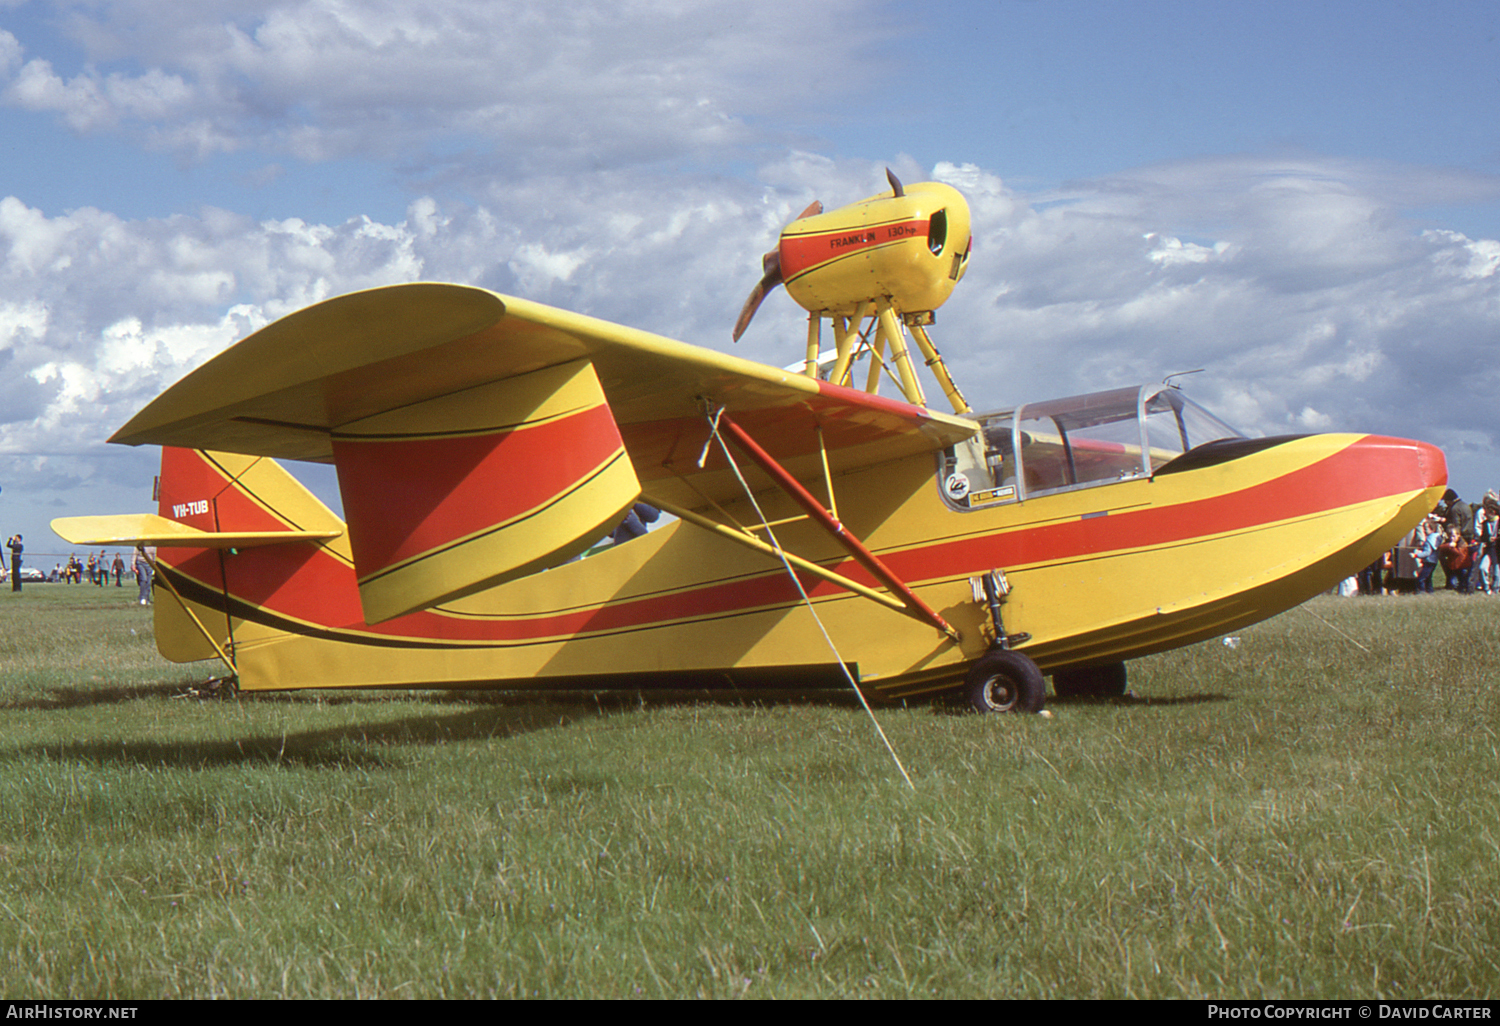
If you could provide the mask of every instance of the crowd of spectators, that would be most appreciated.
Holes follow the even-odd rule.
[[[1481,503],[1469,504],[1460,499],[1453,489],[1448,489],[1437,507],[1409,535],[1356,576],[1358,593],[1363,595],[1432,593],[1439,588],[1464,594],[1500,594],[1500,553],[1496,546],[1500,536],[1500,495],[1489,490]]]

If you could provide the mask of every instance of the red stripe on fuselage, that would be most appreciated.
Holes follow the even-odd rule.
[[[1388,495],[1405,495],[1442,483],[1418,458],[1420,443],[1370,435],[1312,464],[1256,486],[1198,500],[1008,531],[881,554],[896,575],[910,583],[965,576],[997,567],[1012,568],[1067,561],[1118,550],[1166,546],[1329,511]],[[671,594],[647,596],[594,609],[574,610],[523,618],[487,620],[444,616],[431,611],[417,612],[373,627],[363,624],[352,571],[319,548],[289,546],[254,551],[276,556],[277,572],[242,576],[230,562],[232,590],[237,597],[277,614],[319,626],[390,638],[506,643],[630,629],[792,603],[800,598],[783,572],[713,583]],[[875,583],[852,559],[836,568],[856,582]],[[819,597],[842,591],[828,581],[807,582],[809,593]],[[183,570],[198,577],[190,565]]]
[[[1062,562],[1099,553],[1171,545],[1334,510],[1389,495],[1408,494],[1433,486],[1416,455],[1419,443],[1368,435],[1322,460],[1255,486],[1194,501],[1122,512],[1084,520],[1078,519],[924,548],[920,559],[907,567],[909,573],[919,565],[943,567],[948,573],[963,572],[962,567],[1015,567]]]

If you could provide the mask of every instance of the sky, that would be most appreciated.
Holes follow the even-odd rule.
[[[1486,2],[1123,0],[818,1],[569,0],[0,0],[0,469],[0,533],[24,532],[32,554],[69,551],[46,527],[55,516],[147,511],[158,452],[103,441],[157,393],[249,332],[315,301],[366,287],[422,279],[477,284],[782,366],[801,358],[806,316],[782,291],[771,295],[738,345],[729,331],[781,226],[816,198],[832,208],[882,190],[887,166],[905,181],[943,180],[965,192],[974,213],[975,256],[932,334],[977,409],[1150,381],[1191,369],[1187,391],[1247,434],[1365,430],[1431,441],[1446,450],[1452,485],[1471,502],[1500,483],[1500,5]]]

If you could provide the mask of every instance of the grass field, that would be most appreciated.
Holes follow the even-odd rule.
[[[1136,701],[1051,703],[1055,718],[957,715],[922,706],[878,713],[917,787],[908,791],[858,706],[841,699],[794,703],[353,693],[201,700],[189,691],[214,665],[171,666],[154,654],[148,611],[130,603],[132,590],[43,584],[0,599],[0,989],[8,998],[319,997],[1493,997],[1500,993],[1500,761],[1497,757],[1500,598],[1321,599],[1242,633],[1237,648],[1214,642],[1131,664]]]

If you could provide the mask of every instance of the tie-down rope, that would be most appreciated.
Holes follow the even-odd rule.
[[[719,418],[723,411],[722,406],[713,416],[708,418],[711,431],[710,443],[716,439],[729,464],[761,522],[787,573],[792,580],[834,656],[840,668],[870,719],[877,733],[909,788],[915,792],[915,786],[863,693],[841,656],[796,573],[786,558],[766,516],[760,507],[728,446],[719,431]],[[705,459],[708,447],[706,443],[704,451]]]

